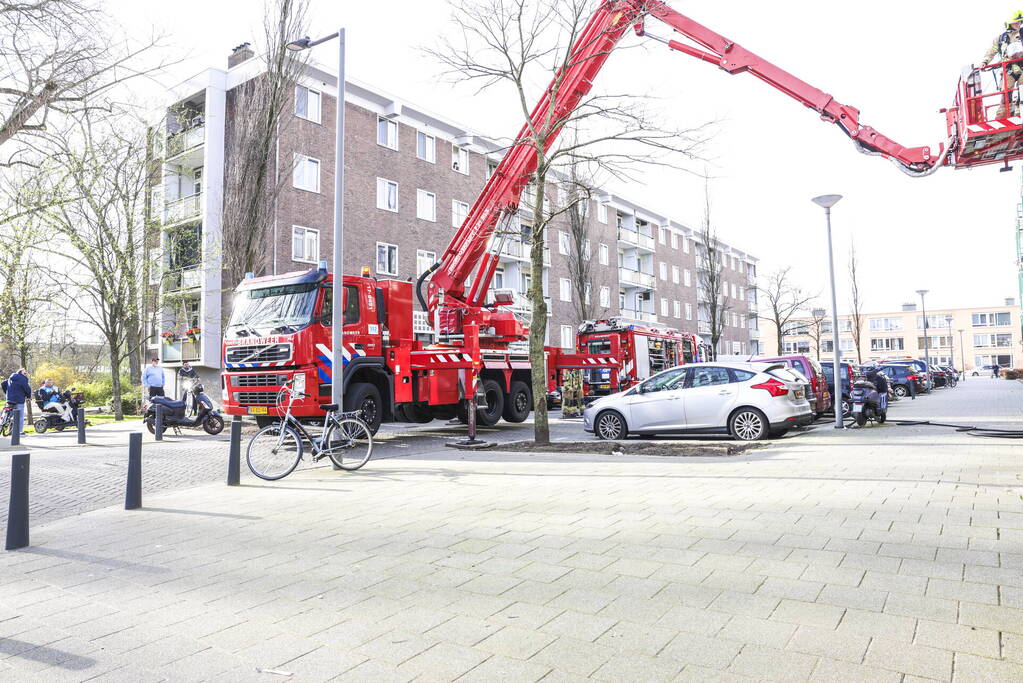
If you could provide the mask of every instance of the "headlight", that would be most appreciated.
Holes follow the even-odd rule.
[[[301,393],[305,393],[306,387],[306,375],[303,373],[299,373],[294,375],[294,390]]]

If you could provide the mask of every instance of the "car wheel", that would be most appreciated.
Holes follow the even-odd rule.
[[[626,438],[628,434],[628,430],[623,416],[615,411],[606,411],[599,414],[595,420],[594,431],[598,438],[602,440],[618,440]]]
[[[849,401],[844,399],[841,403],[843,417],[848,417],[851,413],[852,408]]]
[[[746,407],[738,410],[730,416],[728,427],[731,434],[734,438],[744,441],[753,441],[765,439],[770,429],[766,416],[757,408]]]
[[[979,373],[975,371],[973,373],[972,371],[972,376],[976,377],[979,376]]]
[[[902,398],[907,396],[909,392],[906,386],[902,385],[896,385],[893,389],[893,393],[898,397]]]

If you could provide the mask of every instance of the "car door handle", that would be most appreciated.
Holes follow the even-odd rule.
[[[718,392],[718,395],[731,395],[733,391],[729,390],[722,390]]]
[[[666,400],[672,400],[672,401],[676,400],[680,400],[681,397],[677,396],[673,396],[671,397],[670,397]]]

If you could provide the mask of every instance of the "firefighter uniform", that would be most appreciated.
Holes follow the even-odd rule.
[[[1008,91],[1011,103],[1011,115],[1019,115],[1019,103],[1017,87],[1023,77],[1023,29],[1023,12],[1016,12],[1006,26],[1006,30],[998,36],[982,61],[982,67],[994,61],[1007,61],[1020,56],[1021,60],[1006,66],[1006,82],[1002,88]],[[1007,114],[1004,102],[999,108],[996,117],[1001,118]]]

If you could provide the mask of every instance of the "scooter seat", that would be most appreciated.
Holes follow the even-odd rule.
[[[336,411],[339,405],[335,403],[333,404],[320,404],[319,407],[322,411],[329,412]]]
[[[177,401],[163,397],[152,397],[151,401],[154,405],[158,405],[166,409],[173,410],[185,408],[185,401]]]

